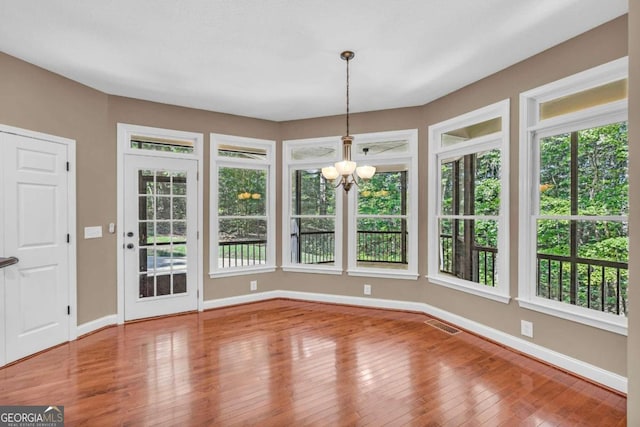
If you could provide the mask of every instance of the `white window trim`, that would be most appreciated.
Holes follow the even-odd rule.
[[[506,99],[448,120],[429,126],[428,211],[428,236],[429,248],[433,248],[428,251],[428,272],[426,278],[435,284],[507,304],[511,298],[509,293],[509,176],[510,102]],[[499,278],[497,286],[490,287],[444,274],[439,272],[439,235],[437,219],[440,211],[440,160],[457,155],[468,154],[489,149],[501,149],[501,184],[500,213],[498,217],[498,249],[497,274]],[[455,145],[445,147],[441,147],[441,135],[449,131],[482,122],[500,116],[502,120],[501,131],[488,135],[465,141]]]
[[[210,236],[209,277],[216,278],[270,272],[275,271],[276,246],[275,241],[276,193],[275,142],[276,141],[212,133],[210,133],[210,199],[209,232]],[[266,263],[258,265],[224,268],[218,268],[218,224],[219,220],[217,191],[218,187],[218,170],[220,166],[253,169],[263,169],[267,171],[268,177],[267,187],[268,191],[266,209],[267,230]],[[266,161],[222,157],[218,156],[218,149],[220,145],[225,145],[257,148],[266,150]]]
[[[295,169],[308,168],[321,168],[338,161],[342,151],[340,136],[325,137],[283,141],[282,160],[282,233],[281,238],[282,256],[281,267],[283,271],[308,273],[341,275],[343,270],[342,266],[343,216],[343,200],[341,192],[342,188],[335,188],[336,194],[334,236],[334,264],[310,264],[292,263],[290,259],[291,247],[290,243],[291,229],[291,180],[291,171]],[[291,159],[292,150],[297,147],[312,145],[335,146],[335,157],[319,160],[297,160]]]
[[[628,120],[628,100],[619,101],[544,120],[539,120],[539,105],[549,100],[568,95],[625,78],[628,74],[628,58],[625,57],[539,87],[520,94],[520,137],[519,148],[520,152],[519,167],[520,174],[519,199],[519,246],[518,303],[521,307],[623,335],[627,335],[628,321],[626,317],[559,302],[536,296],[534,279],[536,275],[535,258],[537,237],[532,223],[537,217],[531,213],[536,207],[537,199],[532,177],[535,171],[537,177],[538,162],[533,152],[535,143],[538,139],[565,131],[598,126]]]
[[[397,270],[385,268],[363,267],[357,265],[357,236],[356,199],[357,187],[348,193],[348,227],[349,232],[348,247],[348,266],[347,273],[351,276],[415,280],[419,277],[418,270],[418,186],[418,129],[412,129],[393,131],[361,134],[354,135],[352,159],[357,162],[380,165],[387,164],[406,164],[409,168],[408,178],[410,195],[408,199],[407,216],[407,228],[409,239],[407,251],[408,266],[406,270]],[[382,159],[370,154],[366,156],[358,151],[358,145],[376,142],[394,141],[405,140],[409,143],[408,152],[386,155]]]

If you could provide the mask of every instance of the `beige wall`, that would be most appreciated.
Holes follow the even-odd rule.
[[[277,123],[106,95],[0,53],[0,67],[3,77],[0,81],[0,123],[77,139],[78,149],[78,230],[91,225],[105,225],[116,220],[116,122],[201,132],[205,135],[205,177],[204,244],[208,246],[208,197],[209,166],[208,133],[212,132],[278,140],[337,135],[344,133],[344,116],[339,116]],[[343,275],[338,281],[336,276],[283,272],[218,279],[208,278],[208,248],[204,252],[205,300],[249,294],[249,281],[257,278],[260,290],[284,289],[361,297],[363,283],[371,283],[376,298],[424,302],[517,336],[521,318],[534,322],[536,343],[619,374],[626,375],[626,337],[519,308],[515,300],[506,305],[431,284],[426,279],[427,233],[425,221],[421,221],[419,231],[419,279],[414,281],[350,277]],[[357,114],[353,115],[352,132],[357,133],[415,128],[419,129],[419,164],[426,165],[427,153],[426,129],[429,125],[505,98],[511,98],[512,121],[511,174],[511,201],[518,199],[517,173],[518,157],[517,145],[518,93],[625,55],[627,51],[627,17],[622,17],[425,106]],[[78,240],[78,319],[81,324],[116,312],[116,238],[107,233],[103,239]],[[426,219],[426,168],[421,166],[419,195],[420,217]],[[518,246],[517,206],[513,203],[510,215],[512,249]],[[511,294],[517,296],[517,258],[514,251],[510,261]],[[281,198],[278,194],[277,236],[280,236]],[[279,145],[277,156],[278,169],[281,162],[281,149]],[[281,179],[278,173],[277,189],[281,189]],[[278,253],[278,265],[283,254]]]
[[[630,145],[629,149],[630,167],[630,209],[631,213],[630,224],[630,260],[640,260],[640,218],[638,214],[640,208],[640,152],[640,0],[629,0],[629,7],[629,109],[629,137]],[[628,379],[628,396],[627,405],[629,426],[640,426],[640,310],[640,290],[637,279],[640,275],[640,263],[630,262],[630,279],[629,304],[630,308],[628,335],[628,367],[627,371]]]

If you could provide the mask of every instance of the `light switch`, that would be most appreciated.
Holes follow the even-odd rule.
[[[84,230],[84,239],[101,238],[102,236],[102,226],[94,226],[90,227],[85,227]]]

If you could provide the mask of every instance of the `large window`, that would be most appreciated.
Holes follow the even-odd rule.
[[[282,262],[284,270],[323,273],[342,273],[342,259],[341,255],[342,241],[341,213],[342,203],[341,193],[337,193],[332,182],[324,179],[321,172],[322,167],[335,162],[339,153],[340,138],[322,138],[309,140],[284,141],[283,156],[283,249]]]
[[[223,135],[211,134],[211,221],[210,225],[212,246],[210,260],[210,269],[212,277],[268,271],[273,271],[275,267],[274,221],[275,211],[274,141],[269,141]]]
[[[508,268],[508,185],[509,102],[506,100],[429,127],[429,182],[428,237],[429,241],[428,260],[428,278],[435,283],[503,302],[509,302]]]
[[[522,112],[521,169],[524,178],[521,190],[521,212],[520,222],[523,233],[520,249],[520,304],[526,307],[619,332],[625,333],[628,295],[628,158],[626,80],[627,60],[622,59],[522,94],[521,99]]]
[[[349,264],[348,274],[353,275],[413,279],[417,277],[417,130],[409,130],[355,135],[354,140],[352,157],[358,164],[376,166],[376,174],[368,181],[359,180],[359,185],[351,188],[349,195]]]

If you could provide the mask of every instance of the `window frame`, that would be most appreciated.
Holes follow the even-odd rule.
[[[300,169],[319,169],[338,161],[342,152],[340,136],[314,138],[290,140],[283,140],[282,163],[282,225],[281,244],[282,252],[281,267],[283,271],[309,273],[342,275],[343,269],[343,205],[342,188],[334,188],[335,194],[334,256],[334,264],[311,264],[293,263],[290,258],[291,248],[290,240],[291,236],[291,223],[292,215],[291,196],[292,186],[291,177],[292,171]],[[292,158],[292,153],[295,148],[313,146],[333,147],[334,152],[333,156],[321,159],[310,159],[296,160]]]
[[[509,182],[510,100],[506,99],[487,106],[429,126],[428,191],[429,195],[428,199],[427,220],[429,248],[438,248],[428,250],[427,261],[428,270],[426,278],[432,283],[506,304],[510,302],[509,251]],[[441,160],[443,159],[485,151],[498,148],[501,152],[500,205],[499,215],[494,215],[498,223],[498,238],[496,259],[498,282],[494,288],[440,272],[440,244],[439,221],[441,215]],[[493,133],[466,140],[460,143],[446,146],[441,143],[442,137],[445,133],[493,119],[501,117],[501,130]],[[475,219],[476,215],[470,215],[468,219]],[[483,217],[488,215],[477,215]]]
[[[519,199],[519,248],[518,298],[516,298],[520,307],[576,322],[623,335],[627,335],[628,319],[623,316],[603,312],[541,297],[536,296],[536,280],[530,279],[536,276],[537,233],[536,228],[537,191],[535,186],[539,180],[539,167],[536,148],[540,139],[566,132],[595,127],[628,120],[628,99],[607,103],[542,120],[539,118],[540,104],[564,96],[570,95],[628,77],[628,58],[624,57],[525,92],[520,94],[520,135],[519,148],[520,152],[519,165],[520,174]]]
[[[210,239],[209,252],[209,277],[214,278],[270,272],[275,271],[276,261],[275,227],[276,213],[276,185],[275,140],[269,140],[210,133],[210,187],[209,191],[210,199],[210,214],[209,235]],[[218,177],[220,167],[266,170],[267,174],[266,217],[267,227],[266,262],[264,264],[222,268],[218,267],[219,238],[218,231],[220,216],[218,212]],[[266,157],[264,161],[221,156],[218,155],[218,150],[221,145],[226,146],[236,146],[266,150]]]
[[[357,266],[357,197],[358,187],[354,186],[348,194],[348,261],[347,274],[351,276],[415,280],[419,277],[418,270],[418,201],[419,193],[418,170],[418,129],[413,129],[359,134],[354,135],[352,154],[352,159],[360,164],[379,165],[392,165],[403,164],[407,166],[408,196],[407,212],[406,216],[408,237],[407,252],[407,270]],[[408,150],[404,153],[386,153],[385,155],[363,154],[359,147],[366,144],[399,141],[408,142]]]

